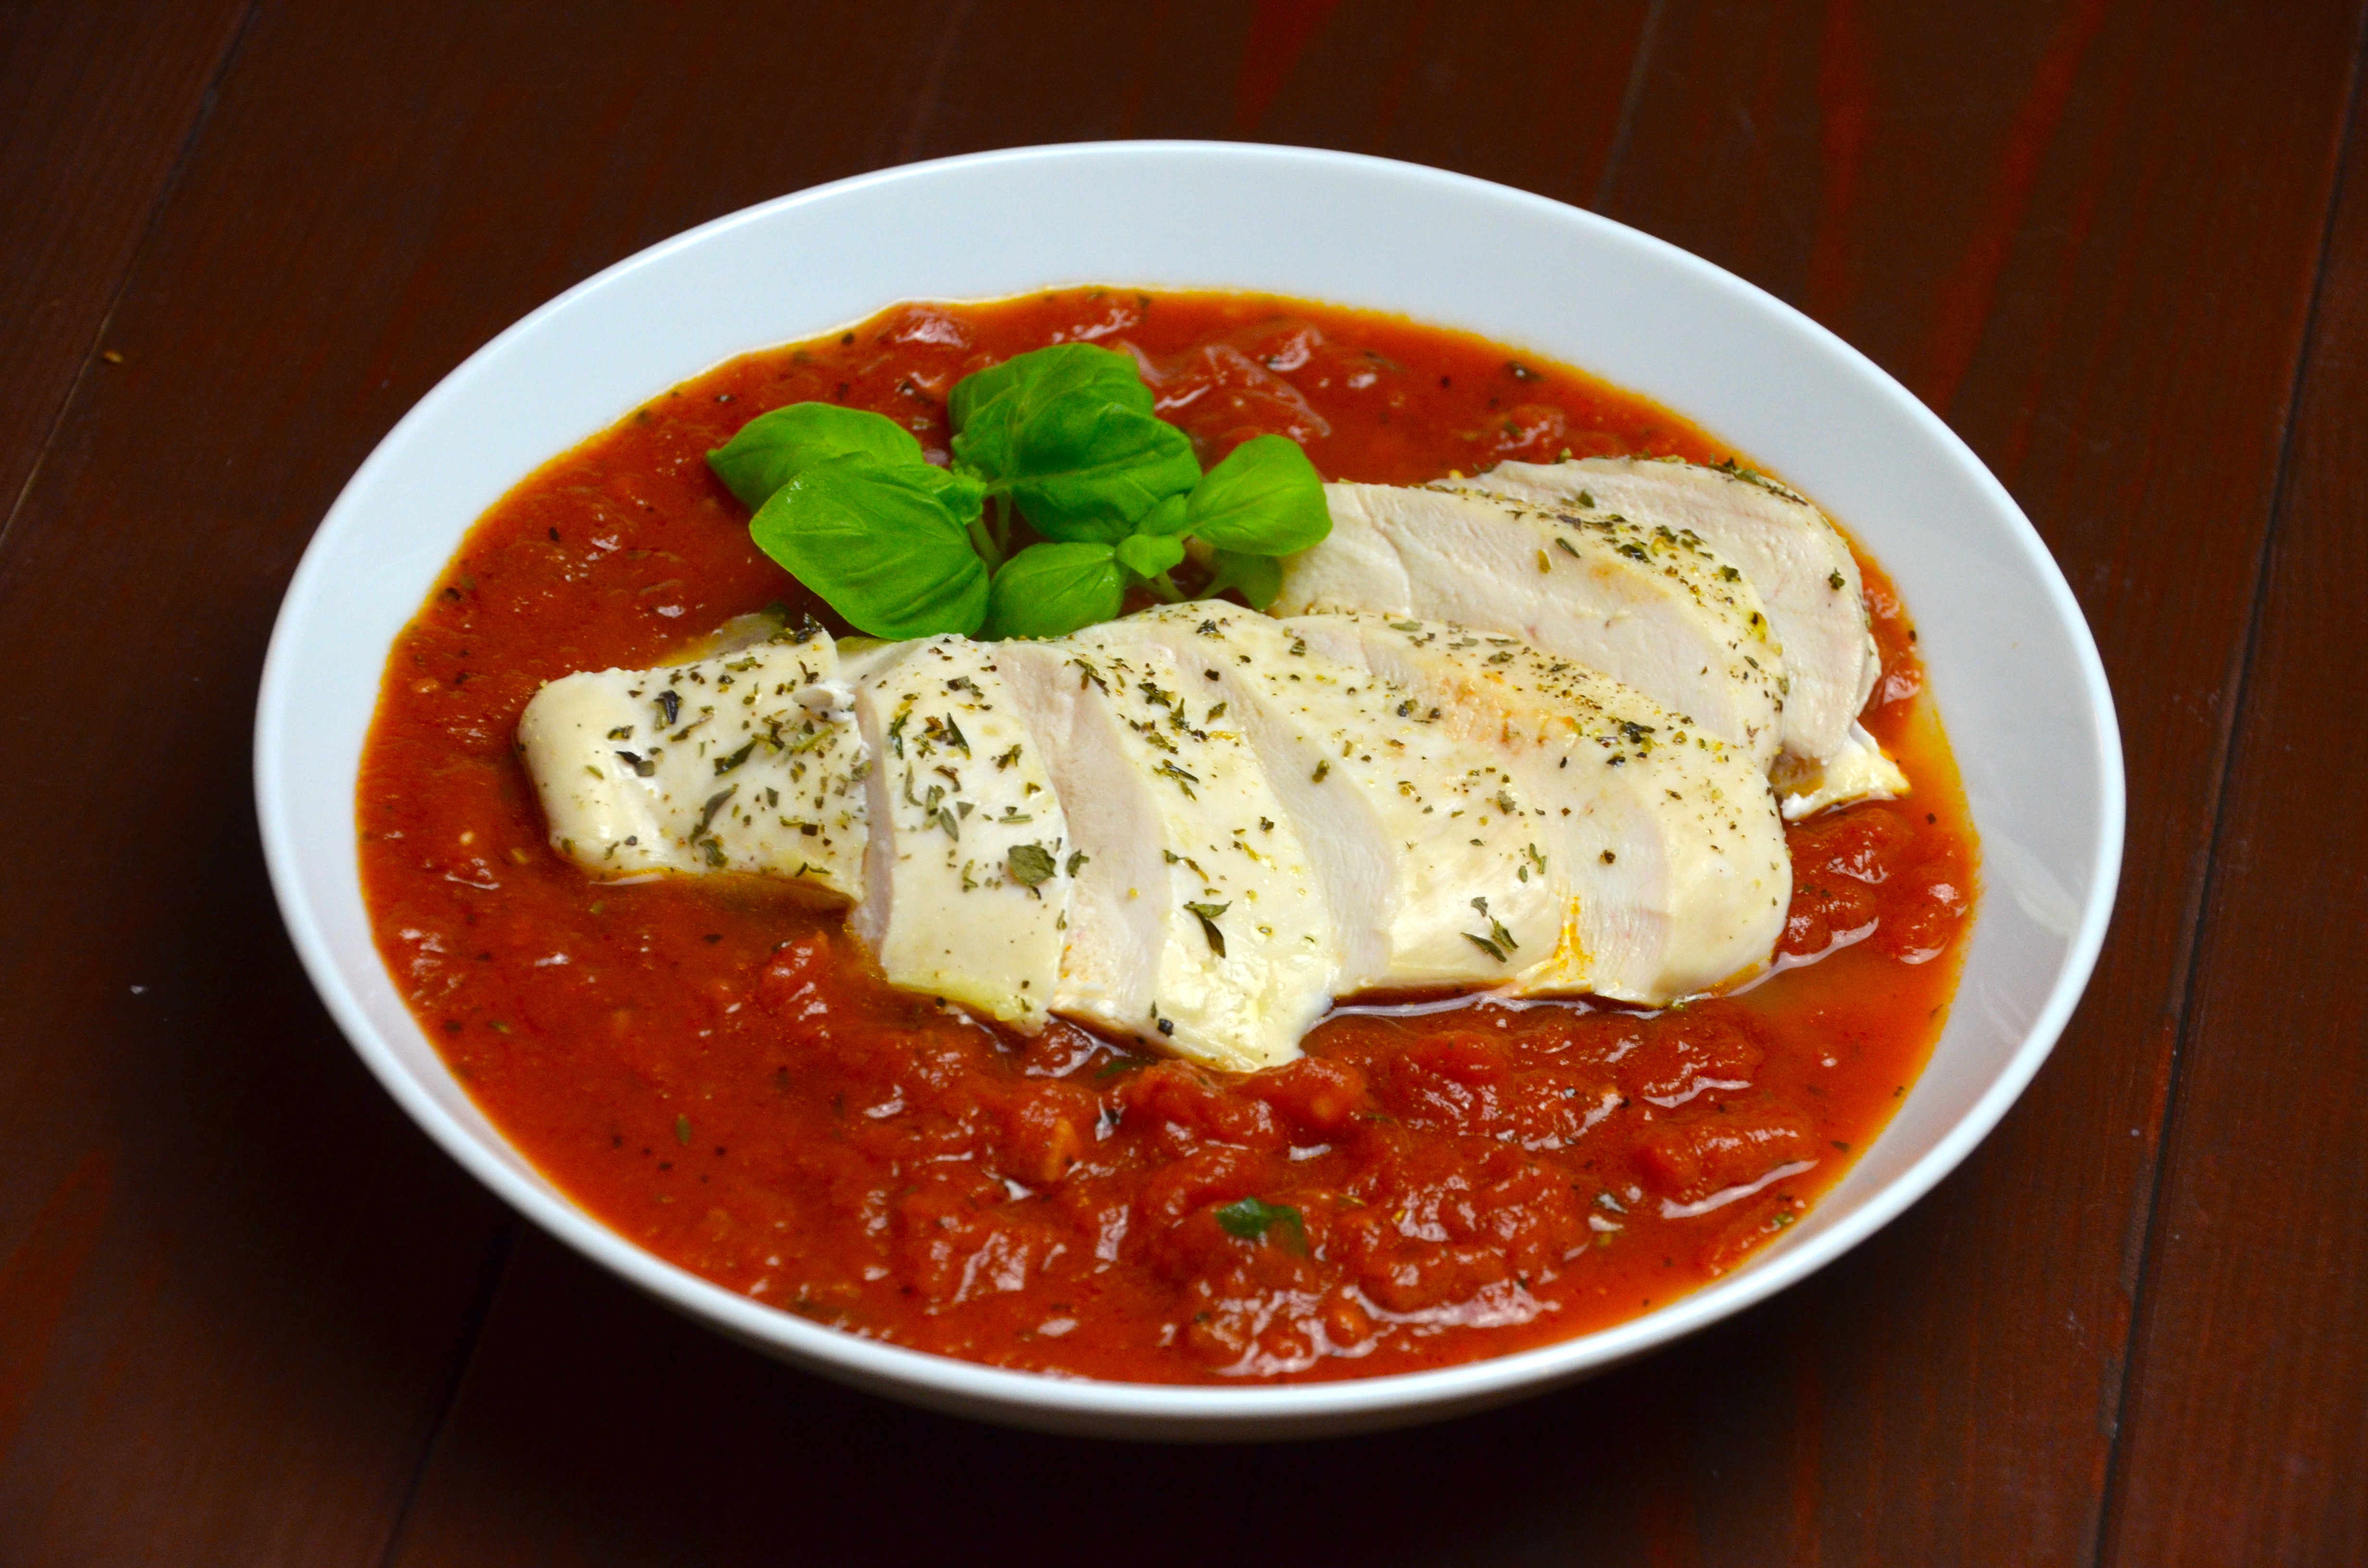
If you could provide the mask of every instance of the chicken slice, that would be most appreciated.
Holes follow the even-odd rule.
[[[1780,757],[1770,776],[1785,821],[1796,821],[1838,806],[1861,801],[1895,799],[1908,794],[1910,786],[1905,774],[1862,726],[1854,722],[1839,748],[1823,762],[1809,762],[1788,752]]]
[[[891,983],[951,999],[1032,1033],[1042,1029],[1057,986],[1069,892],[1065,820],[1042,757],[997,669],[996,646],[947,635],[871,653],[854,682],[854,709],[874,766],[865,785],[870,827],[862,898],[850,917],[850,926],[871,945]]]
[[[1334,530],[1323,543],[1286,562],[1276,614],[1360,608],[1488,628],[1603,671],[1648,695],[1717,738],[1741,746],[1764,767],[1777,753],[1782,733],[1783,656],[1750,581],[1689,533],[1634,526],[1601,512],[1538,509],[1507,497],[1433,488],[1335,483],[1326,486]]]
[[[658,669],[580,672],[548,683],[530,699],[518,725],[518,743],[541,797],[552,846],[597,876],[621,880],[667,871],[743,871],[784,878],[852,900],[861,895],[867,823],[861,787],[866,755],[829,634],[812,630],[700,661]]]
[[[1371,614],[1320,614],[1285,622],[1315,649],[1413,691],[1437,707],[1447,739],[1512,773],[1511,800],[1536,833],[1563,917],[1551,943],[1507,927],[1505,982],[1526,994],[1586,993],[1656,1006],[1710,989],[1763,968],[1782,930],[1791,892],[1790,860],[1773,796],[1755,760],[1638,692],[1580,665],[1501,635]]]
[[[1816,506],[1789,488],[1748,470],[1705,467],[1675,460],[1593,458],[1547,464],[1508,462],[1461,484],[1544,506],[1609,508],[1636,524],[1691,531],[1739,568],[1757,588],[1785,657],[1786,694],[1782,734],[1785,749],[1806,761],[1825,761],[1841,750],[1880,674],[1880,660],[1863,599],[1861,574],[1845,539]]]
[[[1251,747],[1224,714],[1212,721],[1190,683],[1209,684],[1143,629],[1121,622],[1088,629],[1059,642],[998,644],[996,660],[1034,736],[1065,811],[1071,852],[1067,940],[1053,1011],[1138,1037],[1158,1047],[1225,1070],[1250,1071],[1296,1059],[1302,1036],[1327,1004],[1341,962],[1338,936],[1305,847]]]
[[[1180,698],[1205,728],[1238,729],[1246,735],[1304,845],[1338,927],[1341,961],[1334,994],[1373,989],[1497,984],[1506,970],[1491,931],[1504,927],[1549,946],[1562,921],[1531,817],[1513,806],[1514,782],[1503,765],[1457,744],[1429,700],[1312,649],[1299,633],[1267,615],[1216,602],[1157,608],[1123,623],[1165,644],[1180,664]]]

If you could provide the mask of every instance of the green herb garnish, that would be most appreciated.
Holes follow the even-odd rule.
[[[749,523],[756,544],[864,631],[891,640],[976,630],[985,619],[990,574],[967,532],[981,492],[973,481],[962,494],[951,494],[927,476],[942,474],[925,461],[894,464],[860,451],[833,456],[803,469],[763,503]]]
[[[911,432],[882,415],[817,402],[793,404],[761,415],[708,457],[714,472],[754,513],[749,528],[757,545],[866,633],[894,640],[946,633],[1053,637],[1117,617],[1131,585],[1172,602],[1185,597],[1169,577],[1194,536],[1215,553],[1202,598],[1231,589],[1263,609],[1280,590],[1279,557],[1312,547],[1330,529],[1321,477],[1294,442],[1277,435],[1253,437],[1203,475],[1186,434],[1158,418],[1132,356],[1084,344],[1062,344],[1019,356],[956,382],[949,400],[954,460],[951,469],[930,465]],[[1042,542],[1014,532],[1023,523]]]
[[[1217,1208],[1214,1215],[1220,1226],[1228,1233],[1243,1240],[1258,1240],[1268,1237],[1278,1226],[1282,1230],[1282,1244],[1292,1251],[1304,1254],[1308,1250],[1304,1218],[1300,1210],[1289,1206],[1270,1204],[1252,1196]]]
[[[1037,543],[1019,551],[994,575],[985,630],[991,637],[1055,637],[1086,625],[1114,619],[1121,607],[1127,575],[1110,543],[1090,541]]]
[[[803,470],[828,459],[860,451],[894,467],[924,460],[919,442],[909,432],[883,415],[824,403],[809,402],[777,408],[750,421],[725,446],[709,453],[710,467],[753,512]]]
[[[1188,903],[1183,906],[1199,919],[1208,943],[1214,955],[1220,958],[1226,957],[1225,938],[1216,922],[1230,907],[1229,903]]]
[[[1056,863],[1053,855],[1039,844],[1012,846],[1007,856],[1008,866],[1014,880],[1023,885],[1032,888],[1050,879],[1056,871]]]

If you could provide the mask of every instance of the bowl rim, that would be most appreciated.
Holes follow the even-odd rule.
[[[1145,1437],[1255,1436],[1259,1423],[1345,1426],[1383,1415],[1411,1422],[1546,1388],[1627,1360],[1754,1306],[1842,1256],[1930,1191],[1996,1127],[2051,1052],[2092,974],[2114,904],[2126,827],[2123,762],[2112,692],[2088,622],[2044,541],[1989,469],[1940,417],[1864,355],[1782,300],[1675,245],[1581,208],[1471,176],[1368,154],[1248,142],[1172,140],[1067,142],[999,149],[893,166],[791,192],[694,226],[602,268],[521,317],[456,366],[390,428],[323,517],[283,596],[260,677],[253,755],[258,823],[269,878],[296,951],[323,1002],[362,1062],[417,1125],[472,1176],[550,1235],[684,1314],[844,1381],[978,1416],[1110,1432],[1135,1424]],[[1956,457],[2003,518],[2072,645],[2096,738],[2098,837],[2086,896],[2055,983],[2002,1071],[1934,1145],[1828,1229],[1762,1249],[1748,1265],[1633,1319],[1531,1348],[1444,1368],[1309,1382],[1232,1386],[1106,1381],[1007,1369],[858,1336],[812,1322],[709,1281],[642,1248],[500,1158],[439,1104],[394,1051],[339,970],[300,870],[300,854],[278,765],[288,750],[287,709],[299,659],[295,624],[328,570],[326,548],[359,491],[399,458],[406,432],[456,398],[514,342],[587,293],[774,213],[950,170],[1113,156],[1156,162],[1180,154],[1269,165],[1299,163],[1435,185],[1550,214],[1741,299],[1850,361],[1898,411]]]

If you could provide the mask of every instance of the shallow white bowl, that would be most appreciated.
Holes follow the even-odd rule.
[[[541,307],[472,356],[406,415],[359,470],[322,523],[287,593],[262,680],[255,745],[258,811],[269,869],[291,937],[322,996],[368,1065],[429,1135],[528,1219],[662,1301],[760,1349],[854,1384],[939,1409],[1035,1427],[1139,1437],[1264,1437],[1382,1427],[1471,1410],[1605,1369],[1751,1305],[1834,1259],[1930,1190],[1993,1127],[2046,1056],[2086,983],[2110,915],[2123,835],[2123,782],[2111,695],[2081,613],[2042,541],[2002,487],[1941,420],[1872,363],[1800,313],[1710,264],[1592,214],[1505,187],[1427,168],[1331,153],[1234,144],[1121,143],[1016,150],[899,168],[786,197],[706,225],[623,261]],[[1382,310],[1482,334],[1596,372],[1668,404],[1801,484],[1864,540],[1904,591],[1966,785],[1984,850],[1986,892],[1947,1031],[1893,1123],[1804,1221],[1736,1273],[1631,1323],[1545,1347],[1452,1369],[1307,1386],[1189,1388],[1078,1381],[1008,1372],[865,1341],[761,1305],[664,1262],[592,1220],[514,1151],[462,1090],[406,1008],[374,948],[358,878],[355,804],[359,758],[389,649],[474,518],[529,472],[665,389],[742,351],[821,334],[905,299],[980,299],[1087,282],[1255,290]]]

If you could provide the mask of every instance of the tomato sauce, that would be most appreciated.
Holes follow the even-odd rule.
[[[1439,999],[1338,1007],[1312,1032],[1299,1063],[1242,1079],[1153,1060],[1062,1023],[1029,1040],[887,986],[833,913],[760,879],[702,878],[601,886],[553,853],[511,734],[540,683],[576,669],[655,665],[728,619],[778,602],[841,625],[748,542],[745,515],[702,460],[757,412],[822,398],[895,416],[943,461],[948,388],[966,372],[1047,342],[1090,339],[1135,350],[1165,415],[1191,434],[1206,462],[1265,430],[1299,439],[1327,478],[1409,483],[1515,459],[1638,452],[1722,461],[1729,449],[1673,414],[1576,371],[1466,335],[1299,301],[1094,289],[977,305],[905,305],[830,338],[744,356],[664,394],[528,478],[478,523],[391,656],[359,791],[361,866],[381,952],[416,1015],[488,1115],[554,1182],[625,1237],[731,1290],[859,1334],[1002,1366],[1157,1382],[1320,1379],[1438,1367],[1539,1344],[1634,1317],[1736,1266],[1796,1220],[1887,1121],[1941,1027],[1973,895],[1974,838],[1902,605],[1873,562],[1862,560],[1885,670],[1865,722],[1909,773],[1910,799],[1856,806],[1789,829],[1796,887],[1775,971],[1742,992],[1652,1014],[1604,1005]],[[1296,1211],[1239,1235],[1242,1198]]]

